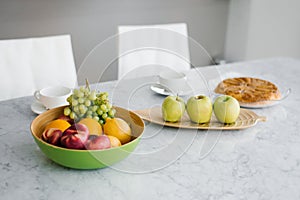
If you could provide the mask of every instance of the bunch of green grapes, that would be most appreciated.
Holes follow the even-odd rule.
[[[73,93],[72,95],[68,97],[67,102],[68,101],[70,105],[64,109],[64,116],[68,116],[76,121],[78,121],[83,118],[92,118],[96,120],[101,124],[104,124],[107,118],[113,118],[115,114],[116,110],[112,108],[112,106],[109,101],[108,97],[108,93],[106,92],[97,93],[95,90],[91,91],[88,87],[80,87],[80,89],[74,89]]]

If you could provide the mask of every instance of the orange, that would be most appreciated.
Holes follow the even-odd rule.
[[[69,127],[71,126],[70,123],[69,123],[66,121],[61,119],[58,119],[54,120],[50,122],[46,125],[45,130],[47,130],[51,128],[55,128],[59,129],[63,132]]]
[[[107,137],[109,138],[111,143],[111,147],[116,147],[121,146],[121,143],[119,139],[114,136],[108,135]]]
[[[86,125],[89,131],[90,135],[102,135],[103,132],[102,129],[101,125],[99,124],[97,120],[90,118],[85,118],[81,120],[80,119],[79,123],[82,124]]]
[[[108,135],[114,136],[120,140],[121,144],[124,144],[130,141],[131,139],[131,129],[127,123],[127,122],[120,118],[112,118],[114,119],[107,118],[105,124],[103,125],[104,133]]]

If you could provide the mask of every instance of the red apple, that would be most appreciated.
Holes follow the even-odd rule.
[[[88,127],[83,124],[76,123],[72,125],[63,132],[61,139],[61,143],[64,147],[72,149],[84,149],[87,141],[88,140],[89,132]]]
[[[86,145],[86,149],[91,150],[96,150],[107,149],[111,147],[111,143],[109,138],[105,135],[100,135],[102,136],[97,136],[88,141]]]
[[[42,139],[48,143],[52,144],[53,145],[59,146],[61,137],[62,135],[62,131],[60,129],[54,128],[50,128],[46,130],[45,130],[42,135]]]

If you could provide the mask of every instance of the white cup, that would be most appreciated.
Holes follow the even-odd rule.
[[[186,87],[186,84],[187,78],[185,74],[181,72],[171,71],[165,71],[159,74],[159,84],[166,88],[167,89],[174,94],[178,94],[182,92],[183,92]]]
[[[36,99],[48,109],[49,109],[61,106],[66,105],[68,104],[67,99],[71,94],[72,90],[69,88],[61,86],[53,86],[55,87],[50,87],[44,88],[40,90],[35,91],[34,96]]]

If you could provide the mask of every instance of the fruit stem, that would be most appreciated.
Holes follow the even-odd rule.
[[[86,89],[87,87],[90,92],[90,86],[87,78],[85,79],[86,83]]]
[[[226,102],[231,98],[227,97],[225,98],[224,98],[223,102]]]

